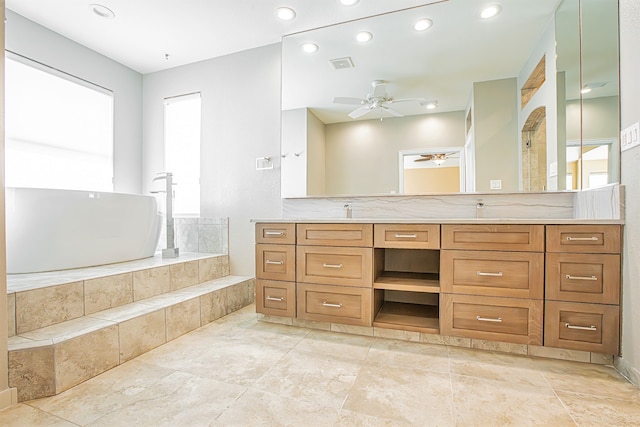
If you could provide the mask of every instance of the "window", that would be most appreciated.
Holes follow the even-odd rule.
[[[113,92],[48,67],[14,55],[8,55],[5,59],[6,151],[6,185],[10,187],[30,187],[103,191],[113,191]]]
[[[193,215],[198,216],[200,212],[200,149],[201,127],[201,93],[194,93],[164,99],[165,171],[173,173],[174,179],[177,184],[174,188],[175,199],[173,210],[176,215]]]

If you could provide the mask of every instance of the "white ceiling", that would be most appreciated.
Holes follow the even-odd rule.
[[[410,7],[432,3],[438,0],[362,0],[354,6],[344,6],[335,0],[95,0],[6,0],[6,7],[19,14],[129,67],[144,74],[279,42],[284,35]],[[91,3],[101,4],[114,11],[117,16],[113,19],[100,18],[88,8]],[[275,10],[281,6],[287,6],[296,10],[297,16],[293,21],[283,22],[276,17]],[[165,54],[169,54],[169,59],[165,60]]]

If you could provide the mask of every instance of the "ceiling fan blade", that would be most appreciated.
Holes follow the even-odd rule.
[[[371,110],[368,105],[367,105],[357,108],[347,115],[353,119],[354,119],[358,118],[366,114]]]
[[[417,158],[419,159],[415,159],[414,162],[418,162],[429,161],[432,159],[430,158]]]
[[[392,115],[396,117],[403,117],[405,116],[401,113],[386,106],[382,106],[381,108],[385,111]]]
[[[428,161],[432,160],[435,156],[431,154],[420,154],[421,158],[416,159],[413,161],[417,162]]]
[[[389,101],[390,103],[407,102],[413,101],[416,102],[423,102],[425,101],[424,98],[405,98],[401,99],[392,99]]]
[[[333,102],[334,103],[353,105],[361,105],[367,102],[366,101],[366,100],[360,98],[350,97],[334,97]]]

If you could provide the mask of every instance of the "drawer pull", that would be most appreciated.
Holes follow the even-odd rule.
[[[323,263],[322,267],[323,266],[325,268],[334,268],[338,269],[343,267],[343,264],[331,264]]]
[[[484,272],[478,271],[477,274],[479,276],[487,276],[498,277],[502,277],[504,273],[500,272],[495,273],[493,272]]]
[[[577,237],[567,236],[566,239],[568,241],[598,241],[599,239],[599,238],[595,236],[589,237]]]
[[[476,316],[476,320],[480,321],[489,322],[493,322],[500,323],[502,322],[502,318],[501,317],[497,318],[485,318],[480,316]]]
[[[284,263],[284,261],[283,260],[279,261],[266,260],[265,263],[266,264],[279,265],[283,265]]]
[[[395,238],[405,238],[416,239],[417,237],[417,235],[415,234],[395,234]]]
[[[597,331],[597,327],[593,325],[587,327],[585,326],[578,326],[572,325],[569,323],[565,323],[565,327],[569,329],[583,330],[590,331]]]
[[[599,279],[595,276],[573,276],[568,274],[564,277],[566,277],[566,279],[575,280],[582,280],[595,281]]]
[[[342,303],[335,304],[333,303],[329,303],[325,301],[322,304],[323,306],[328,307],[336,308],[340,308],[342,307]]]
[[[273,301],[281,302],[285,301],[285,298],[283,297],[276,297],[268,296],[267,295],[266,300]]]
[[[283,236],[285,233],[282,231],[266,231],[265,230],[264,235],[269,236]]]

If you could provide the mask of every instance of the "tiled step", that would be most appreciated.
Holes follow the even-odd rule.
[[[50,396],[61,392],[177,337],[252,303],[254,299],[255,282],[253,278],[234,276],[227,276],[157,295],[26,332],[9,338],[9,387],[17,387],[20,401]]]
[[[206,254],[183,254],[180,258],[172,259],[153,258],[104,266],[58,272],[8,276],[8,333],[9,337],[63,322],[134,302],[139,301],[225,276],[229,274],[229,264],[228,255]]]

